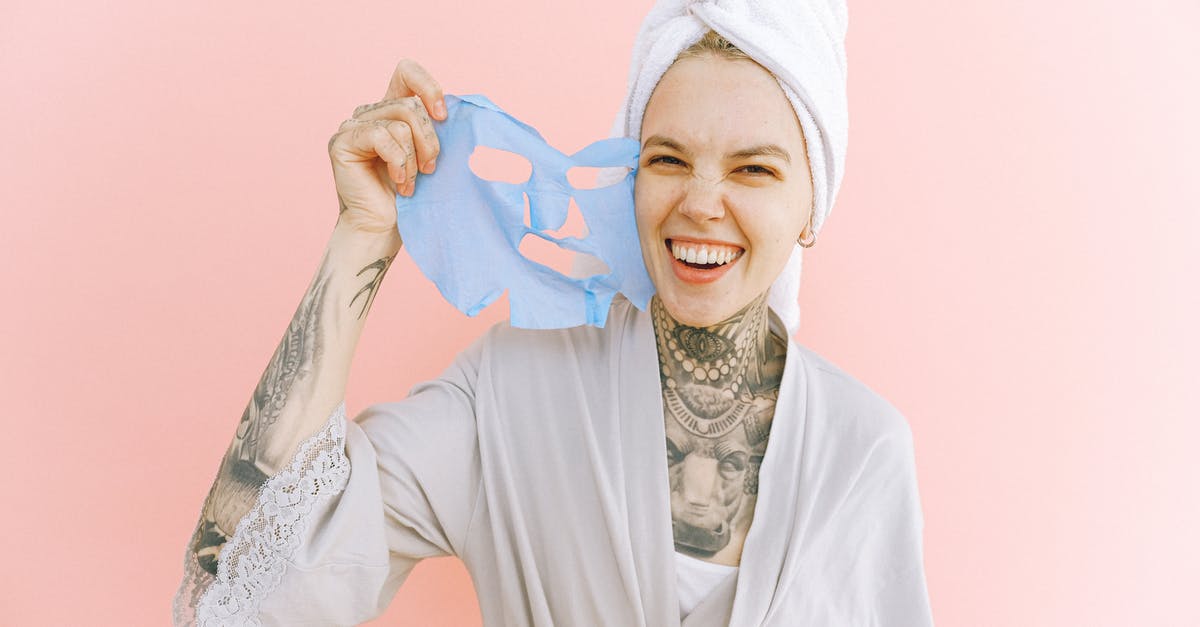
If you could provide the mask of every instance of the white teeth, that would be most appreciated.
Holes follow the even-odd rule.
[[[675,258],[691,263],[711,265],[716,264],[722,265],[731,262],[739,257],[742,251],[736,248],[723,246],[695,245],[684,245],[671,241],[672,254]]]

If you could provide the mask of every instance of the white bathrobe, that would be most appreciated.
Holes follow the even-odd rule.
[[[922,559],[922,521],[909,425],[892,405],[830,362],[790,338],[777,408],[759,478],[759,494],[739,567],[682,621],[677,597],[664,420],[655,338],[649,315],[618,296],[604,328],[585,326],[551,331],[518,329],[500,322],[458,356],[439,378],[417,385],[403,401],[372,405],[347,422],[343,406],[301,447],[291,467],[273,477],[222,553],[216,581],[189,559],[175,603],[176,624],[354,625],[381,615],[414,566],[423,558],[450,555],[462,559],[474,582],[485,626],[877,626],[918,627],[932,624]],[[780,318],[770,312],[772,330],[786,336]]]

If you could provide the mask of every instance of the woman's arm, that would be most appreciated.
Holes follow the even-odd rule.
[[[202,568],[215,575],[221,548],[233,537],[238,522],[255,506],[260,487],[291,460],[301,443],[322,429],[342,401],[355,349],[373,299],[402,243],[396,227],[395,195],[411,195],[417,172],[432,172],[440,148],[430,115],[446,119],[442,89],[425,70],[413,61],[403,60],[396,66],[383,100],[356,108],[353,116],[342,123],[328,144],[339,204],[338,221],[314,276],[243,413],[202,510],[201,521],[189,547]]]
[[[354,352],[369,310],[385,274],[400,247],[400,235],[368,235],[350,229],[339,221],[330,239],[320,265],[245,408],[203,508],[201,524],[192,548],[202,567],[215,575],[220,548],[231,538],[239,520],[253,507],[261,484],[289,462],[300,443],[321,429],[335,408],[342,402]]]

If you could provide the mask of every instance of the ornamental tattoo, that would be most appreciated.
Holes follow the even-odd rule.
[[[729,545],[734,534],[748,528],[758,492],[758,471],[765,453],[781,378],[786,342],[768,331],[766,297],[765,293],[726,321],[700,329],[675,322],[656,295],[651,304],[658,349],[665,414],[673,532],[677,551],[701,557],[712,557]]]

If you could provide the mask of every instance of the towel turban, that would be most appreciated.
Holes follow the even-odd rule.
[[[641,124],[646,105],[657,83],[681,53],[712,29],[773,74],[794,109],[804,135],[813,183],[813,212],[811,229],[814,235],[820,231],[833,205],[843,175],[848,132],[845,39],[848,12],[843,0],[660,0],[643,20],[634,46],[625,99],[610,134],[640,140]],[[785,268],[772,286],[768,301],[792,334],[798,329],[800,314],[798,301],[803,249],[797,243]]]

